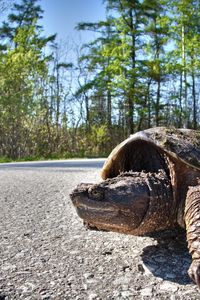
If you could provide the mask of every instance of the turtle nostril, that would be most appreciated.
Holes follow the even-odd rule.
[[[70,198],[74,206],[77,206],[77,199],[78,193],[73,192],[71,193],[70,194]]]

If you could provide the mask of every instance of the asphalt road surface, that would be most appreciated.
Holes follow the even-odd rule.
[[[74,209],[69,198],[70,191],[80,182],[95,182],[99,180],[99,172],[104,160],[71,160],[69,161],[36,162],[5,164],[0,164],[0,300],[12,300],[16,299],[31,300],[49,299],[60,300],[68,299],[72,300],[115,299],[153,299],[186,300],[200,299],[200,293],[196,287],[190,280],[187,274],[187,270],[191,262],[186,246],[184,233],[177,231],[169,231],[158,234],[153,237],[135,237],[110,232],[88,231],[84,228]]]

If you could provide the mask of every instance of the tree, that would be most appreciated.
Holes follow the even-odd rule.
[[[81,23],[77,26],[78,30],[91,30],[97,32],[98,36],[95,40],[88,44],[84,46],[86,52],[80,58],[80,62],[86,62],[90,74],[96,74],[93,76],[91,76],[91,80],[80,87],[78,92],[87,90],[93,88],[94,90],[94,94],[91,98],[93,119],[103,124],[107,124],[108,128],[111,128],[112,124],[112,90],[111,86],[113,77],[112,72],[109,68],[111,63],[110,60],[108,47],[111,45],[114,38],[113,35],[113,18],[107,18],[107,20],[96,23]],[[87,107],[87,116],[89,116],[89,111]],[[88,95],[86,100],[88,104]]]
[[[54,124],[56,129],[54,133],[55,134],[54,141],[55,146],[54,151],[59,147],[60,143],[60,127],[63,125],[67,126],[67,117],[66,104],[65,102],[69,87],[65,85],[65,75],[66,71],[71,69],[73,65],[64,61],[61,60],[62,56],[62,45],[58,45],[57,43],[53,43],[51,48],[53,50],[51,59],[51,63],[50,80],[50,113],[51,123]],[[65,119],[65,122],[62,121]]]
[[[153,83],[157,85],[152,91],[155,95],[155,100],[150,101],[150,96],[148,95],[148,109],[149,113],[148,120],[148,127],[150,127],[151,123],[159,126],[162,118],[161,113],[162,109],[165,107],[165,103],[161,103],[162,101],[162,85],[166,80],[166,63],[167,59],[165,58],[166,52],[165,48],[170,38],[168,31],[169,31],[169,18],[167,14],[166,3],[162,1],[155,0],[150,3],[147,1],[143,1],[143,8],[145,11],[146,18],[145,27],[145,33],[148,38],[145,49],[144,56],[145,57],[144,64],[147,68],[147,81],[148,93],[150,92],[150,87]],[[154,123],[151,120],[151,110],[154,109],[155,119]]]
[[[10,140],[4,143],[8,151],[8,156],[15,158],[21,155],[20,146],[22,144],[23,138],[27,139],[25,132],[25,128],[28,124],[26,119],[30,116],[30,120],[36,105],[34,96],[36,93],[36,84],[39,76],[45,76],[46,72],[46,66],[45,61],[42,57],[38,58],[41,54],[36,45],[32,44],[35,38],[35,27],[33,26],[27,28],[21,28],[13,39],[18,44],[18,48],[11,49],[4,55],[2,55],[0,67],[1,69],[1,75],[0,86],[1,92],[0,103],[2,116],[1,116],[4,121],[5,132],[3,137],[7,139],[9,135]],[[9,132],[5,131],[9,130]]]
[[[14,3],[13,8],[12,6],[12,11],[13,12],[8,15],[8,22],[3,22],[3,25],[0,29],[0,38],[5,40],[8,44],[13,43],[13,42],[18,30],[23,27],[23,26],[28,27],[34,24],[35,22],[36,29],[39,34],[42,29],[42,25],[38,25],[38,21],[42,18],[43,11],[39,5],[37,5],[38,0],[21,0],[21,3]],[[48,42],[52,42],[54,41],[56,36],[55,34],[48,37],[42,37],[38,35],[38,43],[40,42],[41,43],[40,47],[42,46],[44,47]],[[17,46],[15,41],[15,46]]]
[[[136,41],[138,21],[139,15],[138,10],[139,2],[129,7],[126,1],[108,1],[107,6],[108,11],[112,10],[116,10],[119,15],[118,17],[107,17],[106,21],[92,24],[80,24],[79,29],[88,29],[97,31],[101,35],[88,46],[89,50],[89,54],[85,58],[89,60],[89,68],[98,70],[93,80],[93,84],[98,90],[101,89],[107,96],[107,124],[111,124],[112,104],[112,95],[119,96],[119,97],[123,96],[126,102],[125,106],[126,110],[125,114],[126,118],[128,132],[133,134],[133,127],[134,105],[136,101],[136,73],[137,68],[136,63]]]
[[[199,12],[200,14],[199,2],[194,0],[182,0],[178,2],[173,1],[169,4],[174,8],[172,12],[173,17],[173,21],[171,29],[173,37],[175,41],[175,48],[172,54],[174,58],[177,62],[175,65],[176,70],[178,70],[180,78],[180,82],[179,86],[180,90],[179,95],[179,102],[181,110],[181,114],[180,125],[187,127],[191,126],[191,122],[193,128],[197,128],[197,118],[196,114],[197,110],[196,83],[196,79],[198,78],[199,62]],[[192,121],[190,115],[191,115],[190,110],[190,99],[192,99],[193,114]]]
[[[37,22],[40,15],[35,12],[40,12],[39,6],[34,6],[36,1],[29,5],[29,1],[22,0],[22,6],[16,4],[15,9],[23,8],[18,16],[13,14],[9,15],[10,20],[15,21],[18,26],[11,27],[7,27],[8,31],[8,35],[4,32],[4,36],[10,42],[7,45],[6,51],[1,53],[0,62],[1,75],[0,76],[0,86],[1,94],[0,99],[2,131],[1,134],[2,155],[6,155],[14,159],[25,155],[29,147],[33,146],[32,135],[26,133],[32,128],[33,120],[38,113],[39,109],[43,109],[43,99],[42,95],[44,91],[41,83],[46,79],[48,74],[47,65],[48,57],[44,55],[43,50],[44,46],[50,41],[54,40],[55,36],[44,38],[40,38],[40,27],[37,26]],[[34,9],[32,14],[29,7]]]

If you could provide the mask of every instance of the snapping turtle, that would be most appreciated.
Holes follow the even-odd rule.
[[[164,229],[175,227],[179,225],[186,229],[187,239],[189,251],[192,256],[192,263],[189,269],[188,274],[198,286],[200,289],[200,132],[188,129],[170,129],[163,127],[158,127],[145,130],[132,135],[116,147],[111,153],[105,163],[101,172],[101,175],[104,180],[98,184],[81,184],[77,186],[70,196],[79,216],[83,219],[85,224],[90,228],[94,228],[102,230],[109,230],[128,234],[141,235]]]

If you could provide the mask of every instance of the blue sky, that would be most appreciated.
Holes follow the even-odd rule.
[[[88,32],[87,33],[79,32],[75,32],[74,28],[78,22],[86,21],[93,22],[104,19],[105,17],[105,8],[101,0],[40,0],[39,3],[44,11],[42,23],[44,30],[45,35],[49,35],[57,33],[58,40],[65,40],[71,38],[77,42],[80,38],[84,41],[91,38],[92,34]]]

